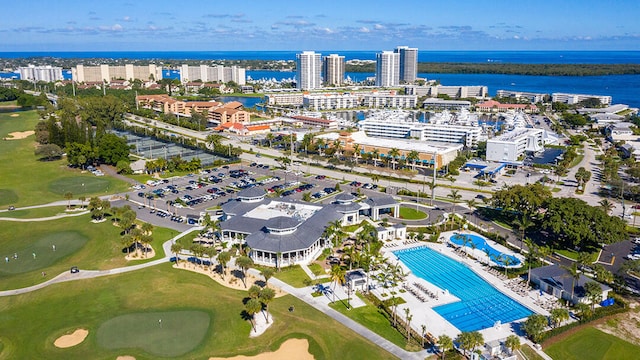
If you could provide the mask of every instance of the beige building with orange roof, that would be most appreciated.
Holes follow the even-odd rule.
[[[206,113],[208,120],[220,124],[231,122],[248,123],[250,120],[250,114],[242,109],[242,103],[235,101],[224,104],[219,102],[209,101],[190,101],[188,102],[177,100],[165,94],[158,95],[140,95],[136,97],[137,105],[146,108],[161,112],[189,116],[195,112],[202,113]]]
[[[538,109],[536,105],[530,104],[503,104],[497,101],[493,100],[488,100],[488,101],[481,103],[476,104],[475,107],[477,111],[486,112],[505,112],[509,110],[520,110],[526,113],[537,113]]]

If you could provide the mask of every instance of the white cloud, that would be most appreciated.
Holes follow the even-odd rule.
[[[361,27],[360,30],[360,32],[364,33],[368,33],[371,31],[366,27]]]

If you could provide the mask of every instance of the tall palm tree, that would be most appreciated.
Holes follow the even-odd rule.
[[[598,203],[600,206],[600,208],[608,214],[610,214],[614,207],[614,204],[610,201],[607,199],[603,199]]]
[[[524,239],[525,239],[525,233],[528,228],[534,225],[534,223],[531,218],[531,217],[526,214],[523,213],[522,216],[514,221],[514,225],[521,231],[520,244],[520,250],[522,251]]]
[[[265,287],[268,287],[268,282],[270,278],[274,275],[274,270],[271,268],[265,268],[261,271],[261,275],[265,278]]]
[[[343,268],[338,265],[333,265],[331,269],[330,275],[330,279],[334,282],[333,287],[333,302],[335,302],[336,298],[335,289],[338,282],[342,285],[342,283],[343,285],[345,280],[346,272]]]
[[[509,350],[512,355],[513,351],[517,350],[521,347],[520,340],[518,336],[512,334],[507,337],[505,341],[505,347]]]
[[[573,302],[574,291],[575,287],[575,283],[580,277],[580,272],[578,268],[578,266],[576,262],[574,262],[570,265],[572,266],[564,267],[563,268],[568,271],[572,278],[571,297],[571,301]]]
[[[354,160],[354,161],[357,166],[358,162],[358,158],[360,154],[360,145],[358,144],[354,144],[353,148],[354,154],[353,152]]]
[[[447,352],[453,348],[453,340],[448,336],[443,334],[438,337],[438,346],[442,352],[442,359],[444,360],[446,352]]]
[[[415,151],[417,150],[414,150],[410,151],[406,158],[407,158],[407,161],[411,163],[412,167],[412,170],[415,170],[416,163],[419,159],[419,152]]]
[[[408,343],[409,343],[411,339],[411,332],[410,323],[412,319],[413,316],[410,313],[410,309],[411,308],[407,307],[404,309],[406,322],[407,342]]]
[[[183,249],[183,248],[182,244],[178,243],[173,243],[171,246],[171,251],[174,255],[175,253],[176,265],[180,264],[179,263],[179,254]]]
[[[431,182],[426,183],[426,184],[429,188],[432,194],[431,198],[430,199],[430,206],[433,206],[434,190],[438,185],[437,184],[433,179]]]
[[[67,205],[67,209],[70,209],[70,201],[73,197],[73,196],[72,192],[68,192],[70,191],[64,193],[64,198],[68,201]]]
[[[246,256],[241,256],[236,259],[236,265],[241,269],[243,277],[242,278],[245,289],[247,287],[246,282],[246,270],[253,265],[253,261],[250,257]]]
[[[226,266],[228,262],[229,262],[231,258],[231,254],[227,251],[222,251],[224,252],[219,253],[217,257],[217,260],[221,267],[221,273],[223,280],[226,274]]]
[[[474,200],[476,199],[469,199],[465,201],[470,210],[472,214],[474,213],[478,206],[478,203]]]
[[[259,299],[264,305],[264,314],[266,322],[269,323],[268,312],[268,305],[275,297],[275,291],[272,289],[267,287],[267,288],[262,289],[259,294]]]
[[[377,167],[377,162],[379,159],[379,150],[378,148],[374,148],[372,152],[372,155],[374,163],[374,167]]]
[[[256,327],[254,319],[254,315],[262,310],[262,304],[258,299],[254,298],[252,298],[247,301],[245,305],[245,310],[248,315],[254,331],[256,331]]]
[[[400,156],[400,152],[397,148],[393,148],[389,150],[388,155],[393,166],[393,170],[396,170],[395,164],[396,165],[398,159],[396,158]]]
[[[452,213],[455,213],[455,207],[462,197],[457,189],[452,189],[450,193],[448,194],[447,195],[448,198],[451,198],[453,204],[452,209]]]

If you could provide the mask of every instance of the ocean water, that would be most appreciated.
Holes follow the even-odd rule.
[[[640,63],[640,51],[434,51],[418,50],[418,62],[470,62],[535,63],[561,63],[565,64],[576,63],[604,63],[608,64],[617,63]],[[46,52],[0,52],[0,58],[56,57],[61,58],[80,58],[153,59],[180,60],[184,59],[203,60],[295,60],[295,55],[302,50],[293,51],[141,51],[69,52],[60,51]],[[382,50],[358,51],[332,50],[315,50],[324,55],[335,53],[345,56],[346,60],[358,59],[363,60],[375,60],[375,54]]]

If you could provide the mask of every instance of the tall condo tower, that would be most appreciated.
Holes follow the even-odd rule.
[[[297,65],[296,74],[297,84],[297,88],[303,90],[309,90],[319,88],[321,88],[321,71],[322,69],[321,54],[310,51],[305,51],[296,55]]]
[[[396,48],[394,52],[399,54],[399,81],[402,83],[412,83],[416,80],[417,76],[417,72],[418,48],[410,48],[406,46],[400,46]]]
[[[392,51],[384,51],[381,53],[376,54],[376,86],[383,87],[399,86],[399,54]]]
[[[325,85],[334,85],[339,86],[344,83],[345,75],[345,57],[337,54],[331,54],[323,58],[323,77]]]

